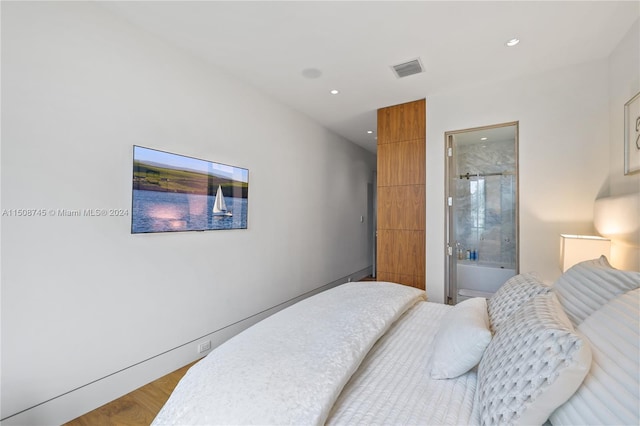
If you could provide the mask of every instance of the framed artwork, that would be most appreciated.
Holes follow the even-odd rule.
[[[218,163],[138,146],[134,146],[133,155],[132,234],[180,231],[198,231],[228,229],[246,229],[248,208],[248,169]]]
[[[624,141],[624,174],[628,175],[640,172],[640,92],[625,104],[624,108],[625,118]]]

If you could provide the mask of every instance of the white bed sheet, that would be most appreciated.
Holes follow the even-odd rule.
[[[334,425],[398,425],[432,425],[479,424],[479,418],[474,402],[477,378],[474,370],[454,379],[438,380],[430,379],[430,361],[433,341],[445,313],[453,307],[429,302],[419,302],[399,319],[375,345],[346,385],[330,413],[327,424]]]

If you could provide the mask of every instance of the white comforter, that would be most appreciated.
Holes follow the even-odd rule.
[[[342,389],[373,345],[398,317],[417,302],[425,297],[423,291],[402,285],[380,282],[359,282],[345,284],[302,301],[273,315],[241,333],[219,347],[189,370],[154,421],[153,425],[176,424],[306,424],[323,424]]]
[[[447,312],[454,307],[437,303],[420,302],[406,312],[377,342],[346,385],[336,402],[326,422],[328,426],[414,425],[480,425],[479,413],[474,404],[477,376],[474,370],[452,379],[438,380],[431,378],[431,361],[434,339]]]

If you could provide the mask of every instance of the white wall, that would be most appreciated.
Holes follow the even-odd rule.
[[[248,168],[250,172],[248,230],[130,235],[130,217],[2,217],[2,417],[7,423],[61,423],[195,359],[198,339],[288,300],[363,271],[372,264],[367,255],[367,223],[360,223],[360,215],[367,216],[367,188],[374,166],[374,156],[293,111],[181,51],[167,45],[90,2],[2,3],[2,209],[40,209],[131,208],[132,145],[136,144]],[[55,399],[14,417],[13,415],[50,399]]]
[[[610,195],[616,196],[640,191],[640,173],[624,176],[624,104],[640,91],[640,19],[638,19],[609,57],[609,76],[608,80],[610,97],[609,102],[610,112],[610,164],[609,189]]]
[[[553,281],[560,275],[559,258],[559,233],[593,233],[593,207],[597,194],[606,183],[609,173],[609,133],[608,112],[607,61],[602,60],[535,75],[531,75],[508,81],[503,81],[478,87],[427,96],[427,290],[430,301],[444,301],[444,144],[444,132],[519,120],[519,174],[520,240],[520,272],[537,271],[546,281]]]
[[[635,202],[625,204],[625,208],[634,209],[630,216],[635,217],[635,224],[627,224],[626,228],[636,232],[630,232],[623,238],[616,239],[617,235],[611,235],[612,240],[612,258],[614,266],[619,268],[640,271],[640,173],[624,176],[624,104],[640,91],[640,19],[638,19],[609,57],[609,82],[610,154],[610,169],[608,181],[609,185],[602,191],[599,198],[612,197],[629,199],[634,200],[631,196],[635,194]]]
[[[512,121],[519,121],[520,209],[520,272],[536,271],[548,282],[554,281],[561,273],[558,263],[560,233],[594,233],[594,204],[596,199],[609,196],[626,198],[628,206],[638,209],[637,195],[640,191],[640,174],[623,176],[623,105],[640,90],[640,21],[638,19],[607,59],[479,87],[427,96],[427,290],[431,301],[444,301],[444,208],[438,207],[444,205],[444,132]],[[640,270],[640,218],[635,214],[635,224],[625,224],[637,231],[630,240],[613,240],[610,263],[621,269]],[[636,197],[628,203],[630,193]]]

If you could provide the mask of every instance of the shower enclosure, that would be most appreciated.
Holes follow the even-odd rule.
[[[508,279],[518,273],[518,169],[517,154],[518,122],[445,133],[446,144],[446,189],[447,287],[447,303],[455,304],[469,297],[489,297]]]

